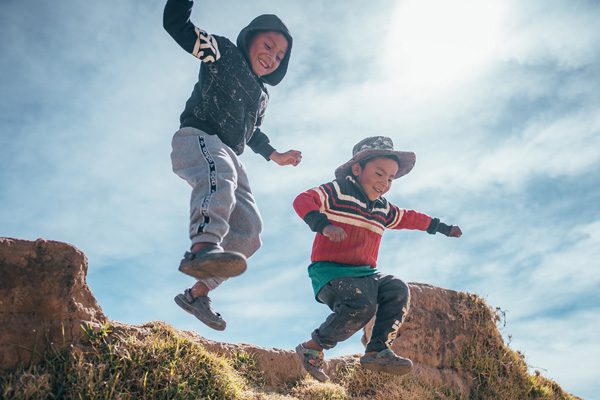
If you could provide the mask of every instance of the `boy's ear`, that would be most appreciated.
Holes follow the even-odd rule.
[[[351,166],[351,170],[354,176],[359,176],[362,170],[362,169],[361,165],[357,162]]]

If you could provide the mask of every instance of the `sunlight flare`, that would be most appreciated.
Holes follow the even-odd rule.
[[[501,30],[505,9],[502,2],[495,0],[486,1],[466,0],[443,1],[437,0],[410,0],[400,3],[395,12],[386,49],[385,62],[385,69],[404,85],[412,87],[429,88],[449,84],[467,77],[491,59],[501,37]]]

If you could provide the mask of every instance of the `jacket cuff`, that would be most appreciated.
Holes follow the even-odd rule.
[[[313,232],[321,233],[326,226],[331,224],[326,215],[318,211],[314,210],[305,215],[304,220]]]
[[[440,223],[440,219],[438,218],[432,218],[428,227],[426,231],[430,234],[435,234],[438,230],[437,231],[438,226]]]
[[[449,236],[452,228],[452,225],[448,225],[442,222],[440,222],[439,218],[433,218],[430,223],[429,227],[427,228],[427,232],[431,234],[434,234],[438,232],[444,234],[445,236]]]
[[[254,132],[252,137],[246,144],[256,153],[261,155],[268,161],[270,160],[270,156],[276,149],[269,144],[269,139],[261,130],[257,128]]]
[[[437,232],[444,234],[445,236],[449,236],[450,234],[450,232],[453,226],[452,225],[448,225],[444,223],[440,222],[438,225],[437,230]]]
[[[270,161],[270,156],[275,150],[275,148],[270,145],[268,143],[262,147],[257,153],[261,155],[268,161]]]

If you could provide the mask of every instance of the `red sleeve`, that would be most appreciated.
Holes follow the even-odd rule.
[[[392,209],[392,215],[391,222],[385,227],[389,229],[406,229],[427,231],[432,218],[428,215],[413,210],[401,209],[394,205],[390,205]]]
[[[320,188],[316,188],[310,189],[298,195],[295,199],[293,203],[293,207],[296,212],[302,219],[311,211],[320,211],[322,203],[319,193]]]

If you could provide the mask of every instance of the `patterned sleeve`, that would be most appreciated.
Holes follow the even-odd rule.
[[[168,0],[165,6],[163,17],[163,25],[165,29],[182,48],[202,61],[208,63],[216,61],[220,58],[220,52],[216,38],[205,31],[193,25],[189,18],[191,13],[193,2],[192,0]]]
[[[321,187],[317,187],[306,191],[297,196],[293,202],[293,206],[297,214],[305,221],[312,231],[322,233],[324,227],[331,224],[325,214],[321,212],[322,204],[322,200],[320,195]]]
[[[402,209],[390,203],[390,215],[387,222],[386,228],[391,229],[406,229],[426,231],[430,225],[432,218],[428,215],[412,210]]]

